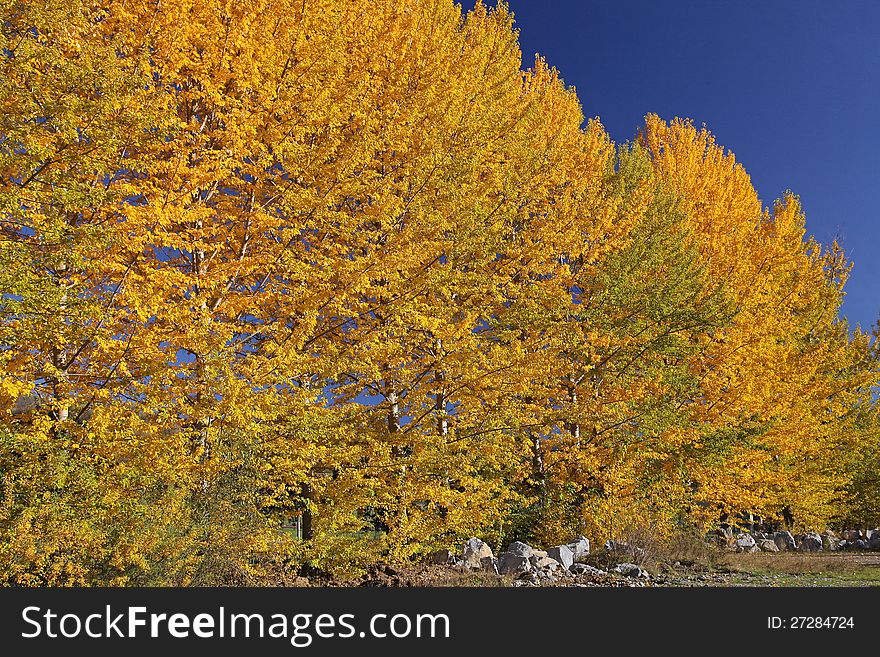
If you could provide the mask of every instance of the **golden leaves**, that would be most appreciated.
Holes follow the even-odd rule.
[[[705,504],[773,514],[786,505],[813,523],[835,510],[831,473],[842,469],[836,452],[877,375],[867,335],[851,336],[837,314],[849,264],[838,247],[825,250],[805,236],[803,209],[791,194],[765,210],[741,165],[704,129],[650,115],[634,146],[617,147],[596,118],[586,122],[575,92],[541,57],[525,72],[510,12],[479,5],[466,16],[450,1],[160,2],[112,2],[99,22],[86,4],[48,3],[3,24],[3,43],[18,50],[2,61],[0,136],[17,146],[0,151],[0,278],[6,291],[0,320],[3,462],[25,502],[6,511],[24,540],[12,549],[16,581],[85,582],[95,574],[49,552],[100,553],[113,583],[198,581],[193,554],[212,553],[248,582],[254,556],[276,548],[328,565],[332,546],[352,560],[361,531],[385,532],[369,549],[402,559],[462,534],[503,532],[513,518],[525,518],[541,536],[612,535],[628,522],[669,526],[682,510]],[[294,549],[276,529],[293,514],[313,515],[313,539]],[[792,500],[790,489],[803,476],[823,482],[815,495]],[[29,395],[36,401],[26,414],[12,410]],[[166,578],[150,568],[174,563]],[[89,539],[76,545],[72,527]]]

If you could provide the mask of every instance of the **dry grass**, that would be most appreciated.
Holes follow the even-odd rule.
[[[360,579],[341,583],[345,586],[417,587],[503,587],[512,585],[513,577],[506,575],[498,575],[483,571],[472,571],[466,568],[424,564],[398,568],[383,566],[370,568],[368,573]]]
[[[490,573],[477,571],[473,572],[461,572],[449,571],[439,573],[431,577],[424,578],[417,582],[414,586],[463,587],[500,587],[511,586],[514,578],[510,576],[495,575]]]
[[[621,541],[637,551],[626,553],[607,553],[601,548],[583,561],[604,568],[623,561],[634,562],[655,574],[670,564],[701,569],[711,569],[716,567],[721,553],[718,549],[707,543],[704,537],[696,531],[682,530],[668,537],[659,537],[649,528],[634,528],[622,533]]]
[[[805,574],[832,573],[851,573],[859,570],[880,568],[880,554],[824,553],[786,553],[733,553],[719,556],[718,565],[733,572]]]

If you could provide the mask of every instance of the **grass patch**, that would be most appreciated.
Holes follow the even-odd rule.
[[[780,554],[745,553],[741,554],[729,554],[720,559],[719,568],[730,575],[731,583],[740,584],[753,584],[779,586],[880,586],[880,555],[841,554],[837,553],[824,554],[778,553]]]

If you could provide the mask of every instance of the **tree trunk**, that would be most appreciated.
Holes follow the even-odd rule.
[[[313,500],[313,489],[309,484],[303,483],[301,487],[301,495],[305,501],[301,516],[301,536],[303,540],[311,540],[313,537],[313,518],[311,508],[311,503]]]
[[[442,371],[438,370],[435,374],[435,378],[438,385],[438,389],[435,398],[435,410],[437,417],[437,429],[440,437],[446,438],[448,434],[448,418],[446,412],[446,397],[442,387],[444,380],[444,375]],[[438,339],[436,342],[436,356],[439,358],[442,351],[442,341]]]

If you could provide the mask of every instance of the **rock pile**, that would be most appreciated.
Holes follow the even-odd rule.
[[[723,547],[734,552],[781,552],[788,551],[811,552],[850,550],[858,551],[871,550],[880,550],[880,529],[866,530],[845,530],[839,535],[832,531],[828,530],[821,533],[809,532],[802,534],[793,534],[788,531],[778,531],[773,533],[755,532],[745,532],[737,533],[727,528],[719,531],[714,539]]]
[[[458,555],[447,549],[436,551],[432,560],[434,564],[460,567],[514,577],[513,586],[588,586],[592,585],[617,586],[645,586],[651,579],[650,574],[642,567],[632,563],[621,563],[608,571],[579,562],[590,554],[590,544],[588,539],[582,536],[570,542],[542,549],[535,548],[521,541],[515,541],[496,557],[488,544],[478,538],[471,538],[464,542]],[[622,544],[616,544],[611,551],[606,544],[606,551],[622,554],[636,555],[638,550]]]
[[[496,556],[486,542],[476,537],[466,540],[458,551],[447,549],[437,551],[432,558],[433,564],[512,577],[514,586],[632,586],[663,585],[663,575],[653,576],[641,565],[646,555],[643,549],[622,542],[610,540],[604,544],[604,558],[610,557],[614,565],[605,570],[583,562],[590,554],[590,541],[582,536],[570,542],[541,549],[516,540]],[[812,552],[847,550],[880,550],[880,529],[868,530],[849,530],[837,534],[831,531],[794,534],[788,531],[766,532],[736,532],[728,528],[718,532],[709,538],[728,550],[747,553]]]

